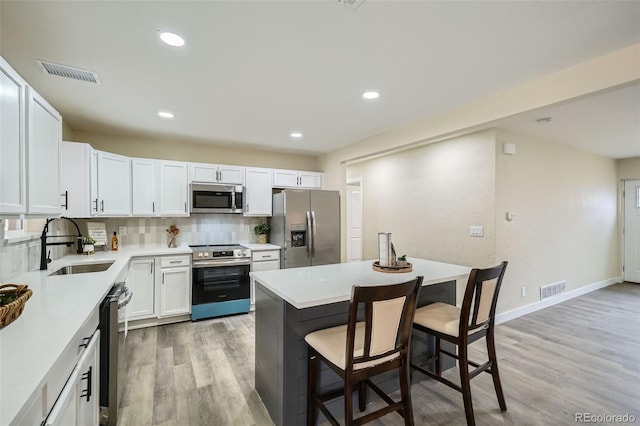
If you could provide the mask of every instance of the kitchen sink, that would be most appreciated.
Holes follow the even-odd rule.
[[[97,272],[101,272],[106,270],[115,262],[113,261],[107,262],[87,264],[83,264],[69,265],[61,268],[49,274],[49,276],[58,275],[65,275],[87,273]]]

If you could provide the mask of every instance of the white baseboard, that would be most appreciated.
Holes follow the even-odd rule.
[[[548,307],[594,291],[623,281],[623,277],[615,277],[609,279],[591,284],[548,298],[544,300],[510,310],[496,315],[496,324],[500,324],[519,317]]]

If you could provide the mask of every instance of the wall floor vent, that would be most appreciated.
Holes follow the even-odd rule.
[[[39,66],[46,74],[68,78],[92,83],[97,84],[101,84],[100,79],[95,72],[85,70],[68,66],[44,61],[40,60],[36,60],[36,62]]]
[[[566,290],[566,282],[565,280],[553,283],[540,287],[540,300],[543,300],[547,298],[552,297],[565,292]]]

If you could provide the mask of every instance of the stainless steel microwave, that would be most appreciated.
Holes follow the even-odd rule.
[[[243,186],[208,184],[191,184],[190,189],[190,197],[191,213],[243,213]]]

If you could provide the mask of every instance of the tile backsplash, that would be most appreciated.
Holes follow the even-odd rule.
[[[39,268],[41,247],[40,240],[40,235],[45,222],[44,219],[30,220],[32,229],[27,229],[35,234],[29,238],[22,238],[9,240],[5,240],[4,229],[4,220],[0,220],[1,225],[0,228],[0,283],[4,283],[12,278],[25,272]],[[72,233],[71,229],[67,229],[67,224],[73,227],[69,222],[58,220],[51,223],[48,235],[67,235]],[[64,246],[49,246],[46,251],[51,253],[51,258],[54,259],[64,255],[69,250],[75,250],[75,244],[69,249]],[[73,233],[77,233],[74,228]]]
[[[168,243],[169,237],[166,231],[170,225],[176,225],[180,232],[178,236],[178,244],[217,244],[258,242],[253,230],[254,226],[264,222],[265,218],[254,218],[231,214],[205,214],[182,218],[106,218],[80,219],[78,221],[84,233],[86,229],[86,222],[101,222],[105,223],[109,240],[114,231],[118,234],[119,244],[125,246],[129,244],[135,245],[158,244]],[[121,235],[119,231],[121,227],[126,227],[126,234]]]
[[[120,246],[133,245],[146,245],[167,244],[169,239],[166,229],[175,224],[180,230],[178,237],[178,244],[188,245],[195,244],[257,243],[257,237],[253,231],[254,226],[265,222],[265,218],[249,217],[230,214],[205,214],[182,218],[107,218],[77,219],[82,234],[87,235],[86,222],[103,222],[110,237],[115,230],[118,234]],[[0,229],[0,258],[0,282],[5,282],[13,277],[38,268],[40,256],[40,241],[38,235],[29,240],[9,242],[4,239],[4,225]],[[49,235],[58,235],[75,234],[75,230],[69,222],[62,220],[51,222]],[[51,251],[51,257],[55,259],[75,250],[75,246],[68,248],[64,246],[53,246],[46,249]],[[119,227],[126,227],[126,234],[120,236]]]

